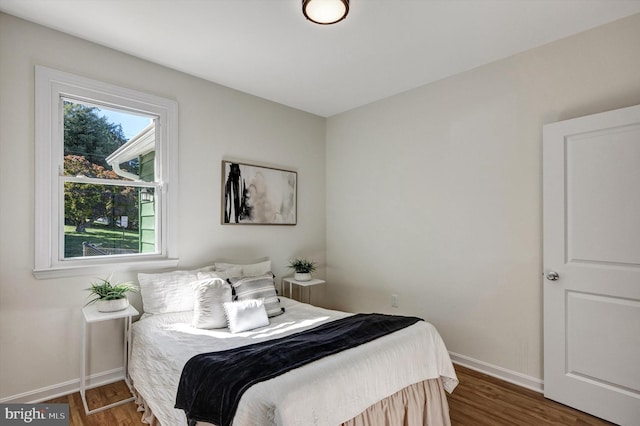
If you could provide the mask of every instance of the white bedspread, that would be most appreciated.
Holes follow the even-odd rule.
[[[234,419],[234,425],[337,425],[359,414],[371,405],[409,385],[425,380],[441,377],[445,390],[452,392],[458,382],[454,369],[441,337],[431,324],[421,321],[409,327],[371,342],[325,358],[267,381],[254,385],[243,395]],[[314,307],[281,297],[286,313],[271,319],[270,326],[233,335],[227,329],[211,330],[194,329],[190,325],[193,312],[186,312],[149,316],[133,324],[133,338],[129,370],[134,386],[147,403],[163,426],[187,425],[184,411],[173,408],[182,368],[191,357],[199,353],[228,349],[294,333],[351,314]]]

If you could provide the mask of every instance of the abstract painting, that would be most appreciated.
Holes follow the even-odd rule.
[[[222,224],[252,224],[275,225],[295,225],[297,221],[297,172],[222,160],[222,213],[221,220]]]

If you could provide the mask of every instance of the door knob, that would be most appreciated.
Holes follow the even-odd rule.
[[[545,274],[546,279],[551,281],[555,281],[559,279],[559,275],[557,272],[551,271]]]

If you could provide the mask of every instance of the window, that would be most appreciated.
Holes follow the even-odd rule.
[[[118,270],[132,270],[142,267],[169,267],[177,265],[175,233],[175,218],[177,195],[177,105],[174,101],[42,67],[36,66],[36,176],[35,277],[44,278],[113,271],[116,266]]]

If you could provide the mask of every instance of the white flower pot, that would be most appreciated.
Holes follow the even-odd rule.
[[[96,302],[98,311],[101,312],[111,312],[123,310],[129,306],[129,302],[127,298],[120,298],[122,299],[108,300],[99,300]]]
[[[300,273],[296,272],[294,275],[294,279],[298,281],[310,281],[312,278],[311,273]]]

